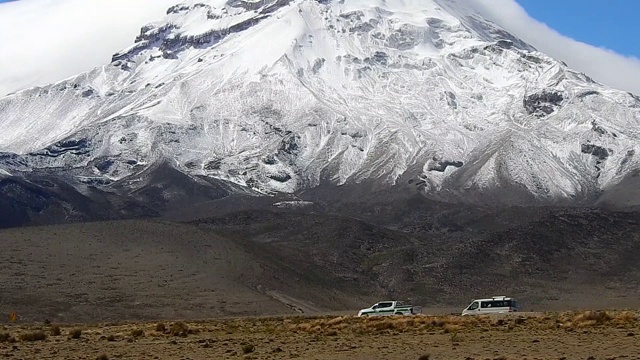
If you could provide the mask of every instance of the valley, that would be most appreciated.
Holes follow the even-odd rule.
[[[461,309],[473,298],[505,294],[516,297],[525,311],[538,311],[601,308],[625,308],[639,306],[640,266],[635,258],[640,246],[639,213],[631,211],[621,212],[599,209],[551,208],[515,208],[502,210],[464,207],[429,202],[422,198],[385,198],[386,191],[373,197],[367,205],[350,203],[346,194],[338,205],[313,203],[303,208],[282,208],[262,197],[232,197],[201,204],[152,219],[98,221],[42,226],[29,226],[0,230],[0,254],[3,309],[19,313],[25,320],[79,322],[129,320],[151,320],[161,318],[194,319],[235,316],[308,315],[357,310],[382,299],[395,298],[431,309]]]
[[[138,36],[99,67],[55,83],[22,90],[0,97],[0,356],[11,358],[139,359],[270,358],[337,359],[639,359],[640,249],[640,96],[608,87],[544,53],[483,16],[473,3],[463,0],[199,0],[190,0],[172,7],[154,23],[142,24]],[[499,295],[516,297],[521,312],[511,317],[455,317],[472,299]],[[378,319],[354,318],[358,310],[390,298],[423,307],[425,316]],[[17,313],[16,322],[7,322],[4,314]]]

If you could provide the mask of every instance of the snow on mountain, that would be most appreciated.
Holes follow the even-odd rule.
[[[225,180],[265,193],[291,192],[327,181],[339,184],[372,180],[390,185],[408,180],[427,195],[446,200],[471,200],[468,194],[485,194],[497,202],[520,203],[533,199],[544,201],[593,201],[604,190],[615,186],[638,169],[640,97],[604,86],[541,53],[503,29],[477,15],[465,0],[199,0],[171,6],[163,20],[144,26],[133,45],[114,55],[110,64],[55,84],[24,90],[0,99],[0,170],[14,175],[37,170],[68,174],[106,188],[113,182],[134,177],[163,160],[185,174]]]

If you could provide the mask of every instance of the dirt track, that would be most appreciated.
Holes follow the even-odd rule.
[[[103,359],[301,359],[386,359],[390,360],[423,359],[640,359],[640,322],[635,312],[587,312],[582,313],[553,313],[530,317],[512,316],[506,318],[449,316],[443,317],[418,316],[414,317],[372,318],[338,317],[305,318],[301,317],[207,321],[185,324],[189,328],[169,323],[163,324],[164,329],[153,323],[117,325],[63,326],[60,335],[50,335],[52,326],[27,327],[23,326],[6,327],[0,334],[0,356],[19,359],[97,359],[101,354]],[[45,340],[27,341],[39,329],[49,336]],[[73,329],[83,329],[77,340],[70,337]]]

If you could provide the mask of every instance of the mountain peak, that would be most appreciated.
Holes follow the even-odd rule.
[[[605,191],[622,183],[638,165],[635,128],[640,121],[640,103],[629,94],[609,89],[545,55],[477,14],[467,0],[347,0],[337,1],[291,0],[227,1],[213,0],[180,4],[169,9],[163,20],[144,26],[134,45],[113,56],[113,63],[59,83],[20,92],[0,100],[0,150],[11,154],[0,159],[0,167],[12,175],[37,169],[65,172],[82,182],[104,186],[134,180],[154,163],[168,163],[187,175],[226,181],[263,193],[292,192],[330,182],[338,185],[371,181],[388,186],[404,182],[425,195],[449,201],[502,202],[508,204],[535,202],[593,203]]]
[[[175,59],[185,50],[211,48],[231,36],[246,32],[245,37],[258,38],[265,48],[274,39],[271,28],[276,27],[277,37],[300,43],[304,42],[306,36],[320,35],[330,37],[335,41],[342,42],[356,35],[359,41],[367,41],[381,46],[404,51],[413,50],[429,54],[444,51],[453,51],[481,42],[510,41],[520,48],[530,50],[534,49],[503,29],[473,13],[471,8],[454,0],[404,1],[365,1],[355,0],[333,1],[301,0],[218,1],[179,3],[170,8],[165,19],[145,26],[132,46],[114,55],[112,61],[126,68],[140,55],[147,60],[153,60],[158,58]],[[286,31],[279,28],[283,24],[288,25]]]

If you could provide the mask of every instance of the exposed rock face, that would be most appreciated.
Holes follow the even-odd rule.
[[[151,25],[143,27],[140,34],[136,39],[134,45],[125,51],[115,54],[112,58],[112,62],[123,61],[133,61],[135,56],[146,50],[158,49],[162,52],[165,59],[178,59],[179,53],[190,48],[198,48],[211,46],[223,39],[228,35],[246,30],[256,25],[270,14],[285,6],[290,4],[293,0],[262,0],[253,2],[239,0],[237,1],[229,1],[228,7],[221,9],[214,9],[209,4],[199,3],[190,6],[182,4],[173,6],[167,11],[167,15],[190,15],[197,12],[201,13],[203,23],[207,21],[214,23],[221,20],[229,21],[229,26],[215,26],[211,29],[197,34],[189,34],[179,31],[184,28],[178,24],[169,23],[156,26]],[[258,16],[243,16],[249,12],[258,12]]]
[[[606,160],[613,151],[612,149],[607,149],[603,147],[597,145],[591,144],[582,144],[581,147],[581,152],[587,154],[593,155],[595,157],[600,160]]]
[[[534,115],[538,117],[543,117],[549,115],[555,111],[560,105],[564,99],[561,93],[552,91],[542,91],[542,92],[526,96],[522,103],[528,114]]]

